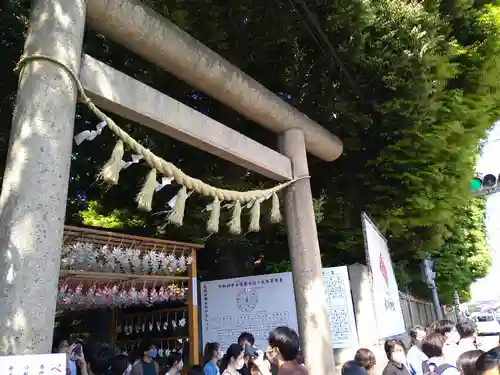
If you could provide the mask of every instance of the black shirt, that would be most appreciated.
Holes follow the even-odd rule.
[[[393,361],[389,361],[382,373],[382,375],[410,375],[410,374],[407,368],[403,364],[399,364]]]
[[[366,369],[359,364],[359,362],[352,360],[350,360],[343,365],[341,371],[341,375],[368,375],[368,373]]]

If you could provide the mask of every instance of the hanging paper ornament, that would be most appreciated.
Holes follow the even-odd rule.
[[[140,274],[141,272],[141,261],[140,257],[141,253],[140,250],[135,249],[133,250],[132,251],[130,261],[132,269],[132,272],[135,274]]]
[[[151,267],[151,257],[149,253],[147,253],[143,255],[142,262],[142,270],[144,274],[149,274]]]
[[[173,177],[162,177],[162,178],[161,182],[157,182],[156,188],[155,191],[157,192],[164,188],[166,186],[171,185],[174,179]]]
[[[101,121],[100,123],[96,125],[96,130],[88,131],[90,130],[85,130],[74,136],[74,140],[77,146],[79,146],[82,142],[87,141],[91,141],[95,139],[96,137],[102,133],[102,131],[107,125],[106,121]]]
[[[178,272],[182,272],[186,271],[187,267],[186,266],[186,259],[184,255],[181,255],[177,260],[177,264]]]
[[[153,251],[149,251],[148,254],[150,260],[151,272],[152,275],[156,275],[158,273],[160,265],[159,256],[160,255],[158,252],[151,250]]]
[[[127,169],[127,168],[133,164],[138,164],[143,158],[143,156],[141,155],[133,154],[135,155],[131,155],[131,160],[127,162],[126,162],[122,160],[121,163],[121,170]]]
[[[158,254],[158,258],[159,266],[158,273],[162,275],[164,275],[168,273],[168,263],[167,256],[162,252]]]

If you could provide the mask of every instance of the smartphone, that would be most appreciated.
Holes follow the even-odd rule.
[[[244,355],[247,356],[253,356],[257,357],[258,355],[258,349],[254,347],[250,346],[246,345],[248,346],[245,346],[245,350]]]
[[[73,349],[73,354],[76,356],[80,356],[82,353],[82,344],[80,343],[76,343]]]

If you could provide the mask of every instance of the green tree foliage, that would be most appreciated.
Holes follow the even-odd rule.
[[[128,229],[136,227],[143,227],[145,224],[144,220],[130,212],[130,210],[124,209],[114,209],[110,212],[102,213],[103,207],[96,201],[89,201],[86,209],[81,211],[80,214],[84,225],[103,228],[114,229]]]
[[[148,0],[149,5],[344,140],[345,152],[338,161],[327,163],[311,158],[310,165],[323,263],[329,266],[365,261],[359,213],[366,210],[387,237],[400,282],[417,293],[427,293],[420,282],[419,260],[428,253],[438,259],[438,284],[444,301],[450,301],[453,288],[459,287],[466,296],[470,283],[486,274],[490,261],[484,235],[484,201],[468,196],[468,183],[473,176],[478,146],[486,131],[498,117],[498,98],[500,42],[499,6],[493,1],[412,1],[394,0],[301,2],[297,0],[265,1],[261,0],[224,2],[215,0],[198,1]],[[182,240],[205,241],[207,248],[200,253],[202,276],[213,278],[271,270],[285,270],[289,267],[285,232],[282,226],[270,227],[264,219],[262,232],[232,238],[226,231],[207,238],[204,229],[207,212],[202,211],[208,201],[194,196],[189,199],[185,227],[179,228],[165,227],[163,215],[143,215],[134,210],[133,199],[148,168],[133,166],[122,173],[120,185],[109,190],[95,183],[95,174],[111,152],[114,140],[105,132],[98,139],[74,149],[68,204],[67,221],[124,229],[131,232]],[[89,29],[85,39],[85,51],[95,57],[264,144],[274,147],[276,138],[231,110]],[[188,173],[218,186],[239,189],[264,186],[265,180],[233,165],[113,116],[147,147],[178,165]],[[21,52],[28,5],[26,1],[10,0],[0,14],[0,27],[3,71],[11,71]],[[16,84],[15,75],[8,74],[0,92],[2,122],[9,125]],[[176,187],[167,187],[155,195],[154,212],[165,211],[165,204],[176,192]],[[75,131],[93,127],[97,119],[80,107]],[[3,127],[0,136],[0,150],[5,154],[8,129]]]

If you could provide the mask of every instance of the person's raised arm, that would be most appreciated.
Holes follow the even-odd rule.
[[[87,366],[83,350],[83,347],[80,354],[77,354],[73,352],[73,355],[76,360],[77,366],[79,367],[80,371],[80,375],[88,375]]]

